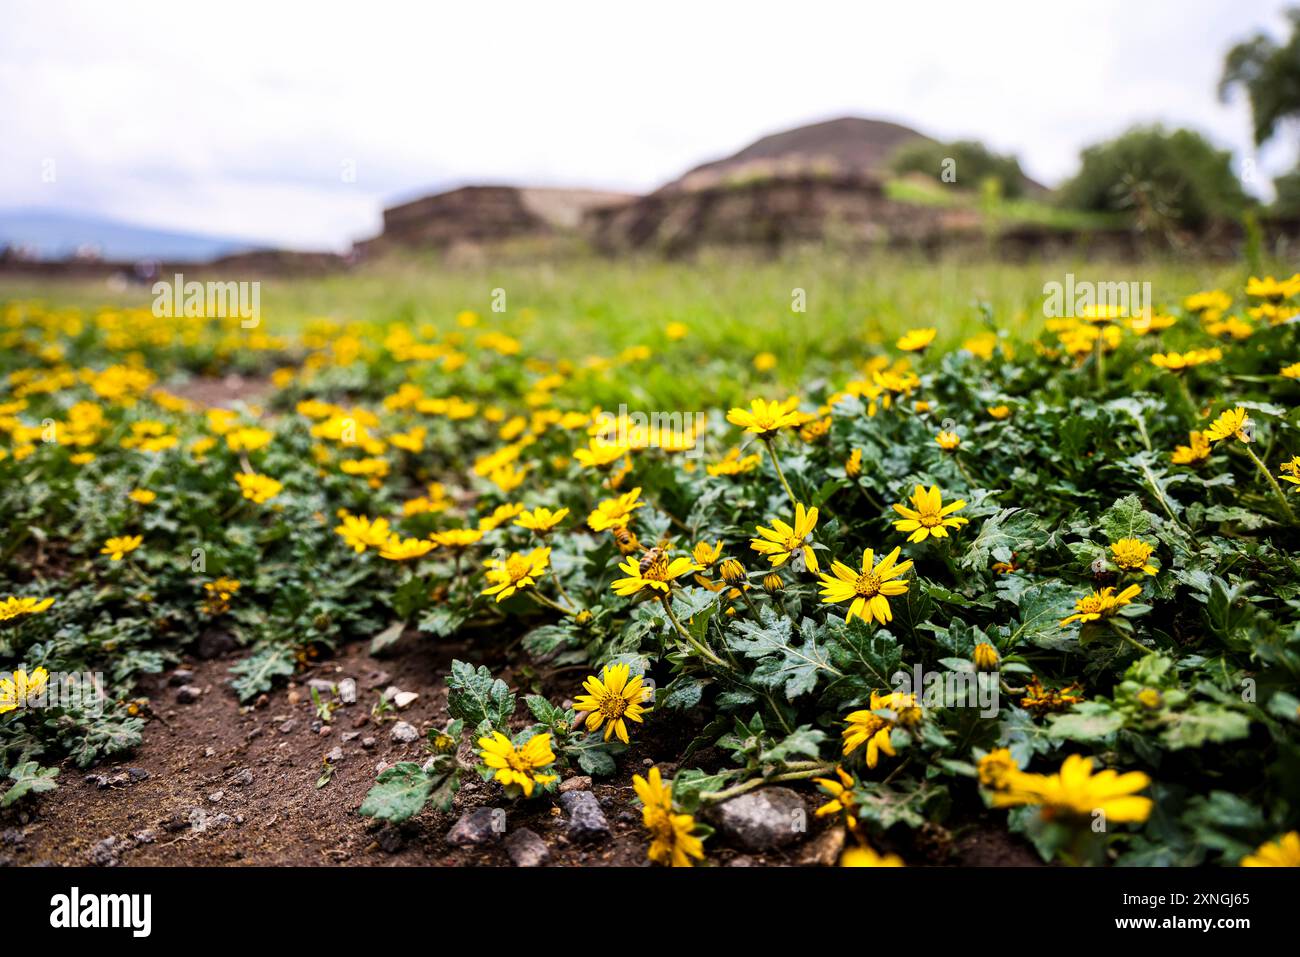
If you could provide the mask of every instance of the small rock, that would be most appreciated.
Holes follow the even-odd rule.
[[[176,695],[177,702],[181,704],[188,704],[196,702],[202,694],[202,689],[196,686],[190,685],[185,685],[178,688]]]
[[[210,758],[215,757],[216,753],[215,749],[209,746],[204,749],[204,758]]]
[[[350,731],[348,732],[344,732],[340,735],[342,743],[349,743],[361,736],[359,731]]]
[[[280,733],[285,734],[291,733],[295,730],[297,723],[292,718],[283,722],[279,727]]]
[[[366,750],[372,750],[376,747],[377,743],[376,739],[372,736],[367,736],[362,738],[361,743],[362,748]]]
[[[147,829],[137,832],[132,835],[132,839],[138,844],[151,844],[155,842],[156,838],[156,832],[152,829]]]
[[[269,704],[270,700],[267,694],[263,693],[256,698],[253,705],[254,709],[261,709],[266,708]]]
[[[846,835],[845,828],[837,826],[827,829],[812,840],[803,848],[797,861],[798,865],[808,867],[815,866],[828,867],[836,865],[845,843]]]
[[[328,724],[323,724],[318,728],[317,733],[321,736],[330,736],[333,732],[333,727]]]
[[[412,725],[404,721],[399,721],[393,727],[390,733],[390,737],[393,742],[402,744],[411,743],[419,739],[419,731]]]
[[[333,695],[335,688],[334,684],[331,680],[314,678],[307,681],[308,688],[316,690],[319,693]]]
[[[264,733],[264,729],[260,727],[253,727],[246,735],[246,741],[251,741],[259,737]]]
[[[559,793],[567,793],[571,791],[589,791],[592,786],[592,778],[589,776],[574,776],[563,780],[559,787]]]
[[[173,671],[169,679],[169,684],[174,687],[184,685],[190,683],[194,676],[194,671],[190,669],[179,668]]]
[[[191,807],[188,813],[188,822],[191,829],[197,832],[203,832],[207,829],[208,823],[207,811],[201,807]]]
[[[609,837],[609,829],[607,821],[598,801],[591,791],[570,791],[560,795],[559,803],[568,816],[568,835],[572,840],[580,842],[592,842]]]
[[[239,787],[245,787],[252,784],[254,779],[251,769],[243,768],[236,773],[231,779],[230,783],[234,786]]]
[[[208,800],[213,803],[219,803],[224,797],[224,791],[220,790],[217,790],[208,795]]]
[[[419,694],[415,692],[401,691],[396,694],[393,698],[393,703],[399,710],[403,710],[410,706],[413,702],[419,698]]]
[[[727,800],[715,808],[712,815],[722,834],[734,844],[747,850],[761,852],[788,845],[799,840],[805,832],[807,824],[807,810],[801,797],[791,789],[779,787],[768,787]]]
[[[403,835],[397,825],[389,823],[379,830],[375,837],[380,849],[389,854],[398,852],[404,844],[405,840]]]
[[[338,695],[342,704],[347,705],[355,704],[357,700],[357,684],[355,679],[349,677],[341,680],[338,685]]]
[[[118,856],[123,847],[115,836],[109,836],[100,841],[88,852],[87,857],[94,866],[108,867],[115,866],[118,862]]]
[[[326,763],[333,764],[337,764],[343,761],[345,756],[342,747],[335,747],[326,754],[324,759]]]
[[[131,781],[139,781],[147,779],[150,776],[148,771],[139,767],[132,767],[126,770]]]
[[[480,807],[461,816],[447,834],[446,839],[449,844],[460,847],[479,845],[490,843],[498,839],[502,830],[497,821],[504,821],[504,811],[489,807]]]
[[[210,629],[201,636],[197,648],[197,656],[206,660],[216,658],[235,650],[237,645],[232,635],[226,632],[215,629]]]
[[[510,832],[505,839],[504,846],[513,864],[518,867],[537,867],[545,865],[549,859],[549,849],[543,840],[532,830],[524,828]]]

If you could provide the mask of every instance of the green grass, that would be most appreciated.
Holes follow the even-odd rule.
[[[931,261],[888,255],[861,256],[840,252],[809,252],[775,260],[709,254],[692,263],[565,256],[527,262],[504,254],[497,263],[451,266],[432,257],[397,258],[324,279],[263,278],[260,303],[267,330],[289,333],[314,316],[370,323],[429,322],[451,329],[460,310],[474,310],[484,317],[480,329],[499,329],[522,339],[529,351],[556,357],[607,355],[637,343],[675,352],[676,362],[650,365],[640,385],[659,398],[684,400],[704,393],[730,395],[744,387],[790,388],[832,364],[881,352],[906,328],[932,325],[940,330],[937,347],[954,346],[983,327],[980,304],[986,304],[998,325],[1018,336],[1034,334],[1042,325],[1042,285],[1073,272],[1078,279],[1151,281],[1156,302],[1175,303],[1191,291],[1222,285],[1237,288],[1245,278],[1240,264],[1181,262],[1110,263],[1061,260],[1041,263],[1013,264],[952,257]],[[112,294],[103,283],[42,284],[0,279],[0,299],[41,299],[60,306],[149,306],[152,297],[147,287]],[[765,350],[778,356],[778,368],[764,376],[752,371],[751,358]],[[691,330],[685,342],[670,345],[662,330],[670,322],[683,322]],[[494,289],[505,290],[506,312],[496,315],[491,309]],[[804,290],[807,312],[795,312],[791,306],[798,290]],[[736,381],[736,368],[750,370],[750,381]]]
[[[1028,198],[1002,198],[990,203],[976,191],[956,189],[937,181],[915,176],[891,180],[886,185],[886,195],[895,200],[918,205],[977,210],[988,214],[996,226],[1035,225],[1052,229],[1085,231],[1097,229],[1118,228],[1125,225],[1126,219],[1123,215],[1099,213],[1060,207],[1052,203]]]

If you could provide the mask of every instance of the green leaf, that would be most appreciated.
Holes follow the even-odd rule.
[[[18,765],[10,771],[8,776],[14,783],[0,800],[0,807],[8,807],[26,795],[53,791],[57,786],[55,779],[60,771],[57,767],[42,768],[36,761],[27,761]]]
[[[1212,702],[1199,702],[1184,711],[1175,713],[1173,723],[1161,736],[1163,743],[1172,750],[1200,747],[1207,742],[1221,742],[1245,738],[1249,735],[1250,723],[1246,715]]]
[[[1102,517],[1100,523],[1102,529],[1111,544],[1123,538],[1141,538],[1151,531],[1151,520],[1137,495],[1131,494],[1123,498],[1118,499]]]
[[[432,800],[440,809],[447,810],[459,786],[458,771],[453,760],[435,760],[430,772],[425,772],[419,764],[412,762],[399,762],[381,772],[359,808],[359,813],[365,816],[396,822],[410,819]]]
[[[507,724],[515,709],[515,698],[505,683],[499,679],[494,679],[486,666],[480,666],[476,669],[465,661],[453,660],[450,674],[447,680],[448,692],[448,710],[453,718],[460,719],[476,727],[476,734],[482,734],[488,729],[506,732]]]
[[[985,520],[978,534],[961,561],[961,567],[971,570],[986,570],[993,561],[1010,562],[1014,553],[1031,552],[1042,536],[1042,523],[1038,516],[1022,508],[1007,508]]]
[[[240,701],[245,702],[272,689],[276,678],[291,676],[294,672],[295,661],[292,646],[279,644],[266,647],[249,657],[231,666],[230,673],[235,676],[231,683]]]
[[[789,701],[814,690],[820,677],[842,677],[841,672],[831,664],[828,646],[822,641],[826,627],[805,617],[800,626],[802,640],[792,637],[792,621],[764,607],[761,625],[745,620],[734,621],[726,643],[730,648],[757,662],[750,675],[751,680],[759,686],[783,691]]]
[[[1086,743],[1097,742],[1107,738],[1124,725],[1124,718],[1122,714],[1114,710],[1107,704],[1099,702],[1086,702],[1075,706],[1071,713],[1052,716],[1049,733],[1052,737]]]

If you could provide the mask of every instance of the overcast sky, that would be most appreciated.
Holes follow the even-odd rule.
[[[225,235],[300,248],[339,248],[378,230],[383,204],[435,187],[476,181],[648,190],[699,162],[731,153],[764,133],[846,114],[893,119],[940,138],[973,137],[1019,155],[1027,173],[1052,186],[1074,171],[1080,148],[1144,120],[1195,127],[1241,157],[1253,155],[1245,99],[1222,105],[1215,95],[1223,54],[1232,43],[1262,29],[1282,31],[1280,0],[1126,0],[743,2],[568,3],[358,2],[85,2],[0,0],[0,208],[37,207],[92,213],[165,229]],[[1277,144],[1255,159],[1265,179],[1294,162],[1294,144]]]

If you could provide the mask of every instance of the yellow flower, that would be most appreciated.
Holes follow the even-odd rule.
[[[764,351],[754,356],[752,363],[755,370],[761,372],[768,372],[774,369],[778,363],[777,357],[773,353]]]
[[[600,469],[608,467],[629,453],[631,446],[625,443],[615,442],[592,437],[587,448],[576,449],[573,456],[583,467]]]
[[[403,561],[421,557],[427,554],[436,547],[432,541],[418,538],[403,538],[399,535],[392,535],[380,548],[380,556],[385,559],[393,561]]]
[[[0,602],[0,623],[28,615],[42,613],[52,606],[55,599],[51,597],[42,599],[27,597],[20,598],[12,595]]]
[[[847,601],[852,603],[846,615],[846,621],[851,621],[854,616],[868,622],[873,619],[885,625],[892,619],[888,598],[904,594],[908,589],[908,582],[895,580],[912,568],[913,563],[910,559],[897,565],[900,549],[896,548],[872,567],[874,553],[870,548],[863,551],[862,570],[858,572],[839,561],[832,562],[832,575],[821,574],[823,604],[834,604]]]
[[[894,854],[881,855],[866,845],[858,845],[844,850],[840,858],[839,867],[905,867],[904,862],[900,857]]]
[[[1297,362],[1281,368],[1280,373],[1283,377],[1294,379],[1300,379],[1300,362]]]
[[[988,753],[977,762],[978,779],[983,786],[995,789],[1000,789],[1006,786],[1019,772],[1019,767],[1007,748],[998,748]]]
[[[643,722],[642,714],[653,709],[641,703],[653,697],[651,690],[645,687],[641,676],[629,677],[629,667],[626,663],[604,667],[601,679],[590,675],[583,684],[588,694],[575,697],[575,710],[588,712],[585,722],[588,731],[593,732],[605,725],[604,739],[608,741],[613,734],[625,744],[630,743],[625,721]]]
[[[1207,459],[1211,452],[1211,444],[1202,432],[1193,430],[1189,434],[1189,446],[1177,445],[1171,456],[1172,463],[1178,465],[1191,465],[1200,463]]]
[[[524,506],[520,503],[505,503],[495,507],[490,514],[479,519],[477,526],[478,530],[482,532],[492,531],[506,522],[515,518],[524,512]]]
[[[427,432],[425,428],[417,426],[404,433],[400,432],[394,433],[388,437],[389,444],[398,449],[414,453],[422,451],[424,447],[424,443]]]
[[[1300,456],[1295,456],[1291,460],[1281,463],[1279,467],[1279,476],[1282,480],[1292,484],[1300,486]]]
[[[258,474],[236,473],[235,479],[241,490],[244,498],[250,500],[256,504],[261,504],[277,496],[283,489],[282,483],[268,476]]]
[[[1246,296],[1274,301],[1279,301],[1295,295],[1300,291],[1300,272],[1288,279],[1279,281],[1270,275],[1262,278],[1250,276],[1246,286]]]
[[[958,499],[945,506],[942,502],[942,493],[937,485],[932,485],[928,491],[918,484],[910,498],[912,509],[896,503],[892,508],[904,518],[895,522],[895,530],[909,533],[908,542],[918,543],[931,536],[938,538],[947,537],[949,528],[958,529],[968,523],[967,519],[951,515],[966,507],[966,501]]]
[[[204,603],[204,611],[211,615],[219,615],[229,611],[231,598],[239,591],[241,584],[238,580],[223,576],[204,584],[204,589],[208,596]]]
[[[1011,408],[1007,405],[1001,404],[999,405],[987,407],[986,411],[990,416],[996,420],[1002,420],[1008,418],[1011,414]]]
[[[866,746],[865,758],[867,766],[874,769],[877,765],[880,752],[890,756],[896,756],[890,738],[890,733],[895,724],[917,724],[922,716],[913,695],[894,692],[882,695],[872,691],[869,708],[853,712],[845,717],[846,726],[842,733],[843,742],[842,753],[846,757],[862,746]],[[874,713],[880,710],[890,710],[895,712],[896,717],[892,718]]]
[[[844,814],[845,823],[850,830],[854,830],[857,825],[855,810],[857,803],[855,791],[856,783],[855,778],[838,765],[835,770],[838,780],[826,778],[814,778],[814,783],[818,784],[831,799],[815,811],[817,817]]]
[[[723,543],[719,540],[710,546],[707,541],[698,542],[693,549],[692,556],[696,563],[705,567],[713,565],[721,555]]]
[[[720,462],[706,466],[707,473],[712,477],[741,475],[753,471],[761,465],[760,455],[754,454],[741,457],[739,448],[732,447]]]
[[[816,507],[807,510],[802,503],[796,503],[793,526],[779,519],[773,521],[771,529],[756,525],[756,531],[760,537],[751,539],[751,549],[765,555],[773,567],[779,567],[796,554],[801,555],[807,569],[815,573],[820,569],[815,552],[808,540],[818,522],[818,511]]]
[[[1218,289],[1195,294],[1186,298],[1182,304],[1187,311],[1201,315],[1203,319],[1209,316],[1216,317],[1231,307],[1232,299],[1226,292]]]
[[[1139,571],[1149,575],[1156,575],[1157,569],[1148,562],[1154,549],[1152,545],[1135,538],[1124,538],[1115,542],[1110,546],[1113,564],[1124,571]]]
[[[454,551],[462,551],[479,542],[483,536],[483,532],[476,529],[452,529],[434,533],[428,537],[439,547]]]
[[[977,670],[987,672],[998,671],[1000,659],[996,648],[988,642],[979,642],[973,650],[971,659]]]
[[[1153,365],[1171,372],[1180,373],[1194,367],[1212,362],[1219,361],[1222,357],[1222,352],[1218,347],[1208,349],[1196,349],[1183,353],[1174,352],[1153,354],[1150,359]]]
[[[696,823],[690,814],[672,814],[671,786],[663,782],[658,767],[651,767],[646,779],[634,774],[633,781],[634,789],[643,804],[643,823],[652,836],[647,858],[653,863],[678,867],[691,867],[693,859],[704,860],[702,841],[693,835]]]
[[[959,447],[961,443],[960,437],[954,431],[945,430],[938,433],[935,438],[936,443],[945,451],[953,451]]]
[[[603,531],[619,527],[626,527],[634,510],[642,507],[645,503],[638,500],[642,489],[638,487],[621,496],[603,501],[590,514],[587,521],[589,527],[594,531]]]
[[[783,402],[769,401],[760,398],[751,401],[749,410],[741,408],[733,408],[729,410],[726,417],[728,422],[743,427],[745,431],[767,439],[782,429],[801,426],[806,417],[797,411],[798,401],[797,397],[792,397]]]
[[[489,559],[485,562],[486,576],[491,585],[480,594],[487,595],[494,595],[499,602],[530,586],[534,586],[549,566],[550,548],[538,548],[526,553],[513,553],[505,560]]]
[[[906,352],[919,352],[925,350],[933,341],[937,334],[937,328],[917,328],[906,331],[896,342],[896,348]]]
[[[645,589],[668,596],[673,581],[683,575],[704,570],[701,566],[684,557],[671,559],[665,554],[659,554],[648,562],[631,555],[619,568],[626,573],[627,577],[615,580],[612,587],[615,593],[625,598]]]
[[[1108,587],[1077,600],[1075,605],[1076,613],[1067,617],[1060,622],[1061,627],[1066,627],[1076,621],[1085,623],[1112,616],[1122,607],[1128,605],[1140,592],[1140,586],[1136,584],[1129,586],[1116,595],[1114,587]]]
[[[544,786],[558,779],[558,775],[551,773],[538,773],[552,766],[556,759],[550,744],[550,735],[546,733],[534,735],[521,748],[516,748],[507,736],[495,730],[491,736],[479,739],[480,755],[484,763],[494,771],[493,777],[504,787],[518,786],[526,797],[531,797],[536,785]]]
[[[554,511],[544,507],[538,507],[531,511],[523,511],[515,521],[514,525],[534,532],[540,536],[544,536],[553,530],[569,513],[569,508],[564,508]]]
[[[1204,432],[1204,437],[1212,443],[1233,437],[1244,443],[1248,443],[1253,440],[1247,430],[1250,426],[1251,422],[1244,408],[1238,407],[1223,412]]]
[[[391,533],[388,520],[382,517],[371,521],[367,516],[355,516],[344,511],[340,512],[341,524],[334,529],[355,552],[362,553],[369,547],[381,548],[387,545]]]
[[[1263,844],[1252,854],[1242,858],[1239,866],[1246,867],[1300,867],[1300,833],[1291,831],[1272,842]]]
[[[723,579],[727,584],[736,585],[746,580],[746,571],[743,565],[735,559],[726,559],[720,566],[719,570]]]
[[[225,437],[229,448],[233,451],[255,451],[264,447],[272,440],[273,434],[267,430],[255,427],[244,427],[227,432]]]
[[[854,448],[844,465],[845,475],[850,478],[856,478],[861,474],[862,468],[862,450],[859,448]]]
[[[506,465],[489,473],[488,478],[502,493],[508,494],[518,488],[527,476],[527,468],[520,468],[510,465]]]
[[[1152,799],[1134,795],[1150,785],[1150,777],[1137,771],[1121,774],[1109,768],[1093,775],[1092,759],[1079,755],[1069,755],[1056,775],[1043,775],[1018,772],[1011,776],[1006,789],[992,795],[993,806],[1004,807],[1027,805],[1040,805],[1045,821],[1059,817],[1089,820],[1096,811],[1102,812],[1108,822],[1144,822],[1149,815],[1153,804]]]
[[[100,554],[108,555],[112,561],[120,561],[125,555],[138,548],[142,543],[142,536],[117,536],[108,538],[101,549]]]
[[[354,460],[344,460],[338,465],[341,471],[349,475],[382,478],[387,476],[390,470],[389,462],[385,458],[373,457]]]
[[[42,667],[38,667],[29,674],[21,669],[14,671],[11,678],[0,678],[0,715],[25,706],[42,693],[48,681],[48,672]]]
[[[145,489],[135,489],[127,495],[130,500],[143,505],[148,505],[155,501],[157,497],[156,493],[151,490]]]
[[[684,324],[680,322],[670,322],[665,327],[665,334],[668,339],[675,341],[685,338],[689,332],[689,328]]]

